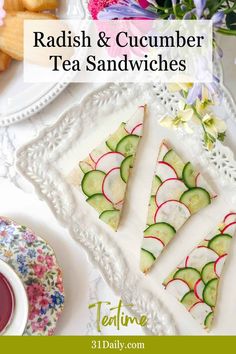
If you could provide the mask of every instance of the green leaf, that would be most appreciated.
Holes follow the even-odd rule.
[[[219,133],[218,136],[218,140],[223,142],[224,141],[226,136],[226,132],[222,133]]]
[[[232,13],[228,13],[226,16],[226,23],[227,27],[231,30],[236,30],[236,12],[230,12]]]

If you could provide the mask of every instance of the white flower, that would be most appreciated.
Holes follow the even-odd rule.
[[[216,117],[215,117],[213,113],[208,113],[202,118],[202,122],[205,129],[207,133],[213,137],[215,139],[217,139],[219,134],[225,133],[225,132],[227,128],[226,123],[222,120]]]
[[[192,87],[192,83],[170,83],[166,85],[168,86],[167,87],[170,92],[177,92],[182,90],[186,92]]]
[[[188,122],[192,119],[193,115],[193,110],[190,108],[186,109],[184,109],[179,111],[176,117],[170,116],[171,115],[167,115],[162,118],[161,117],[160,123],[163,127],[176,129],[179,127],[184,127],[184,128],[188,133],[192,133],[193,132],[191,128],[189,127]]]

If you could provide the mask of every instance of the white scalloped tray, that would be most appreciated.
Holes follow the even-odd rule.
[[[118,292],[125,302],[132,303],[134,312],[138,314],[144,313],[148,315],[148,329],[154,334],[206,334],[177,301],[164,291],[160,283],[193,247],[219,222],[227,211],[236,208],[236,202],[232,196],[236,196],[236,165],[231,150],[218,143],[212,153],[206,152],[195,135],[188,136],[177,134],[158,125],[158,119],[169,110],[175,110],[178,97],[168,93],[164,85],[153,85],[110,84],[89,95],[80,103],[67,110],[53,127],[45,130],[34,140],[19,150],[17,154],[17,168],[34,186],[39,197],[47,202],[59,221],[70,230],[71,235],[86,248],[91,259],[100,269],[110,286]],[[218,199],[209,207],[191,218],[168,248],[162,255],[149,275],[145,276],[139,271],[139,251],[142,239],[142,232],[145,226],[150,187],[160,142],[165,136],[187,160],[192,160],[211,181],[219,195]],[[147,102],[149,113],[146,121],[144,137],[141,142],[129,187],[126,206],[121,226],[117,233],[112,232],[109,227],[99,221],[95,212],[88,206],[79,190],[72,187],[68,184],[65,177],[79,159],[85,157],[87,153],[115,129],[123,119],[128,118],[137,106]],[[235,242],[227,265],[218,305],[218,314],[214,329],[210,334],[236,334],[236,320],[231,314],[235,307],[236,285],[232,280],[235,276],[236,254],[236,242]],[[232,100],[224,90],[223,112],[226,116],[235,114]]]

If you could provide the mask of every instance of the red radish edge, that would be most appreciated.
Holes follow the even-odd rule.
[[[227,253],[221,256],[215,261],[214,266],[214,271],[218,278],[221,277],[217,274],[216,270],[216,266],[219,261],[223,258],[227,256],[228,254]]]
[[[136,129],[143,125],[143,123],[141,123],[137,125],[132,129],[131,134],[133,134]]]
[[[189,256],[187,256],[185,261],[185,265],[186,269],[188,266],[187,265],[189,258]]]
[[[165,287],[166,289],[167,285],[176,280],[178,280],[182,282],[188,286],[189,289],[189,285],[187,284],[188,283],[183,280],[179,278],[174,278],[176,279],[171,279],[166,285]]]
[[[236,222],[232,222],[234,223],[231,223],[225,226],[225,227],[221,232],[221,234],[224,234],[225,232],[225,230],[228,230],[226,229],[233,225],[236,225]]]
[[[149,238],[157,240],[161,242],[163,246],[164,248],[165,246],[165,245],[163,241],[157,237],[153,236],[144,236],[144,238]]]
[[[198,296],[197,289],[197,285],[200,284],[198,283],[202,281],[201,278],[195,283],[194,289],[194,293],[197,298],[202,302],[203,300]]]
[[[223,222],[225,223],[228,217],[232,215],[235,215],[236,217],[236,213],[232,212],[228,214],[227,214],[224,219]]]
[[[107,197],[104,191],[104,184],[107,177],[112,171],[116,170],[120,170],[120,168],[114,168],[108,172],[104,178],[102,185],[102,192],[105,197],[110,203],[114,204],[111,200]],[[116,203],[115,204],[118,204],[122,201],[120,201]]]
[[[158,164],[161,164],[166,165],[172,169],[176,176],[176,179],[179,179],[177,174],[175,170],[169,163],[162,161],[158,161]],[[173,179],[175,178],[171,178],[169,179]],[[167,178],[166,182],[168,180]]]
[[[202,303],[204,303],[204,301],[199,301],[197,302],[191,306],[189,310],[188,309],[189,313],[193,308],[194,307],[199,304]]]
[[[117,152],[108,152],[104,154],[100,157],[99,158],[95,164],[95,170],[97,167],[97,165],[102,158],[107,155],[116,154],[122,155],[123,157],[125,156],[121,153]]]
[[[172,178],[165,180],[158,188],[156,193],[155,200],[157,206],[159,209],[157,201],[157,194],[159,190],[163,185],[164,184],[169,181],[173,180],[178,181],[182,183],[184,184],[182,185],[185,185],[184,182],[177,178]],[[169,202],[167,201],[163,203],[160,205],[160,206],[167,202]]]
[[[189,212],[190,212],[187,206],[183,203],[177,200],[169,200],[165,202],[160,205],[157,210],[154,217],[154,222],[156,222],[156,220],[157,214],[160,208],[167,203],[172,202],[176,202],[182,205],[187,208]],[[156,202],[156,197],[155,200]]]

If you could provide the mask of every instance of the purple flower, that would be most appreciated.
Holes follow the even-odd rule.
[[[152,12],[151,10],[142,8],[135,0],[121,0],[118,4],[112,5],[108,7],[103,9],[98,15],[98,19],[101,20],[124,19],[154,19],[158,18],[158,16],[156,12]]]
[[[212,17],[211,19],[213,23],[213,26],[217,27],[221,26],[224,20],[225,15],[223,11],[218,11],[220,12],[215,13]]]
[[[206,0],[194,0],[194,2],[196,9],[196,13],[198,18],[201,18],[206,5]]]
[[[214,76],[213,79],[214,81],[210,83],[203,83],[205,84],[199,83],[195,83],[189,91],[186,103],[190,105],[194,104],[197,99],[202,99],[202,89],[204,85],[207,89],[209,94],[212,99],[215,97],[220,97],[219,88],[219,82],[218,78]]]

